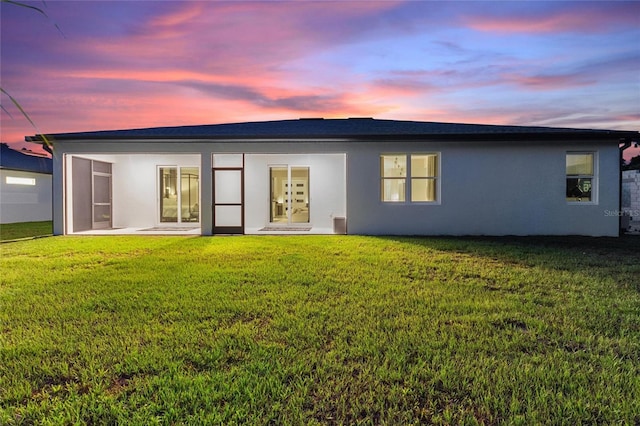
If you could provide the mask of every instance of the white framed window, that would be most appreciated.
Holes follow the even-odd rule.
[[[413,203],[435,203],[439,201],[439,153],[414,153],[404,154],[384,154],[380,156],[381,190],[381,202],[394,202],[401,203],[409,201]]]
[[[570,203],[596,203],[597,178],[596,161],[596,154],[593,152],[566,152],[566,201]]]

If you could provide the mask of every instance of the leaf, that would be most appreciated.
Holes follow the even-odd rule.
[[[10,118],[13,119],[13,117],[9,111],[2,105],[0,105],[0,108],[8,115],[9,115]]]
[[[17,100],[10,95],[4,88],[0,87],[1,93],[9,97],[11,101],[20,111],[23,115],[29,122],[36,131],[39,131],[37,127],[34,122],[27,113],[22,107]],[[47,139],[46,135],[42,134],[41,133],[41,137],[46,145],[50,147],[51,145],[50,141]],[[6,111],[5,107],[1,108]],[[10,1],[8,0],[1,0],[4,1]]]
[[[50,18],[44,10],[38,7],[21,2],[12,0],[0,0],[3,3],[11,4],[17,6],[31,9],[37,11],[45,17],[50,20]],[[54,26],[63,37],[66,38],[65,34],[62,31],[58,25],[54,22],[51,22]],[[45,7],[47,6],[44,0],[42,2]]]
[[[35,6],[20,2],[11,0],[1,0],[1,2],[11,4],[22,7],[28,8],[36,11],[40,13],[44,16],[48,18],[49,18],[47,14],[41,9]]]

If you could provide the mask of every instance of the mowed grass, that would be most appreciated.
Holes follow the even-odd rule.
[[[0,263],[0,424],[572,424],[639,424],[640,420],[640,247],[638,239],[541,238],[535,239],[466,239],[335,236],[275,237],[56,237],[3,244]]]
[[[26,222],[6,224],[0,224],[0,241],[5,241],[26,238],[51,235],[53,231],[52,225],[52,221],[41,221],[39,222]]]

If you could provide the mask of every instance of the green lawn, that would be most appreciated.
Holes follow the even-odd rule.
[[[0,224],[0,241],[5,241],[26,238],[50,235],[52,234],[52,221],[43,221],[39,222],[29,222],[6,224]]]
[[[272,237],[53,237],[0,245],[0,424],[278,424],[640,424],[640,240],[572,238],[500,239],[386,238],[346,236]]]

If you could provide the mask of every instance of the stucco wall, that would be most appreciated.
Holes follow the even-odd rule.
[[[310,173],[309,179],[310,201],[310,223],[316,228],[326,229],[329,233],[332,229],[334,216],[344,217],[346,213],[345,154],[247,154],[245,158],[245,226],[249,232],[257,230],[269,224],[269,208],[270,198],[269,165],[283,165],[309,167]]]
[[[451,144],[380,143],[373,146],[362,146],[359,151],[349,153],[347,167],[349,178],[347,189],[350,233],[364,234],[471,235],[574,235],[618,236],[618,218],[605,214],[618,208],[618,170],[619,154],[616,146],[598,146],[527,144]],[[416,153],[437,151],[441,157],[441,191],[439,204],[383,203],[380,199],[379,155],[383,153]],[[566,194],[565,156],[567,151],[596,151],[596,168],[598,172],[597,202],[578,205],[567,203]]]
[[[83,158],[112,163],[112,220],[114,228],[144,228],[159,225],[158,204],[159,194],[157,184],[158,166],[181,166],[200,167],[200,156],[196,154],[100,154],[85,153],[77,155]],[[72,198],[68,195],[66,206],[68,218],[68,232],[73,232],[72,226],[73,220]],[[72,194],[72,179],[66,179],[67,194]],[[67,171],[71,163],[71,156],[67,156]]]
[[[122,152],[167,154],[200,153],[201,170],[202,234],[211,234],[211,153],[218,152],[277,154],[337,153],[346,154],[347,206],[347,221],[349,234],[474,235],[574,235],[617,236],[619,224],[617,215],[607,213],[619,210],[619,152],[616,143],[553,143],[526,141],[497,143],[475,142],[349,142],[345,141],[291,142],[192,142],[127,141],[117,142],[80,141],[76,142],[58,142],[54,163],[54,173],[60,173],[60,153]],[[388,153],[426,153],[439,152],[441,164],[440,183],[441,193],[438,204],[391,204],[380,201],[380,155]],[[596,153],[597,197],[594,203],[572,204],[566,202],[566,175],[565,158],[567,151],[588,151]],[[62,234],[62,189],[54,182],[54,232]],[[152,194],[155,190],[155,182],[143,186]]]
[[[0,169],[0,224],[37,221],[46,221],[52,219],[52,176],[48,174]],[[6,180],[6,176],[13,177],[35,179],[35,185],[21,185],[7,184]]]

